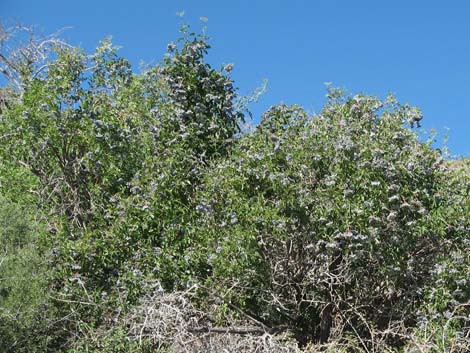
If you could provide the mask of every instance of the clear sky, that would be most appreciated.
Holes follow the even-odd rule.
[[[62,37],[90,52],[101,39],[112,34],[115,44],[123,46],[121,53],[130,59],[137,68],[140,60],[150,63],[160,62],[167,43],[179,37],[178,30],[182,22],[188,22],[195,31],[205,25],[198,19],[203,16],[208,18],[207,25],[212,47],[208,61],[216,67],[226,63],[235,63],[233,75],[241,94],[247,94],[268,78],[268,90],[251,109],[257,117],[271,105],[281,102],[302,105],[310,112],[319,112],[324,101],[325,82],[332,82],[334,86],[344,88],[351,93],[366,93],[384,98],[388,92],[394,93],[401,102],[421,107],[424,113],[423,128],[433,128],[450,137],[448,144],[452,153],[459,155],[470,155],[470,0],[399,0],[389,1],[367,0],[230,0],[126,0],[0,0],[0,19],[38,26],[45,34],[67,26],[72,27]],[[184,18],[177,17],[176,13],[185,10]]]

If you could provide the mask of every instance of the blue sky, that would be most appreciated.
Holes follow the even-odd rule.
[[[424,113],[423,128],[437,130],[443,135],[448,134],[451,154],[470,156],[470,1],[460,0],[437,1],[407,0],[382,1],[362,0],[291,0],[287,1],[265,0],[175,0],[159,1],[83,0],[79,1],[55,0],[0,0],[0,19],[38,26],[45,34],[67,26],[73,27],[62,35],[65,39],[90,51],[95,47],[100,39],[112,35],[115,44],[123,46],[121,53],[130,59],[137,68],[141,60],[150,63],[158,63],[165,51],[166,44],[179,36],[178,30],[182,22],[188,22],[194,30],[200,30],[204,24],[198,19],[203,16],[208,18],[207,25],[212,47],[209,57],[209,62],[218,67],[225,63],[235,63],[233,75],[241,94],[247,94],[260,85],[265,78],[269,80],[267,91],[251,109],[257,117],[271,105],[281,102],[301,105],[311,112],[320,112],[325,96],[325,81],[350,92],[371,94],[383,98],[391,91],[402,102],[421,107]],[[176,13],[185,10],[184,18],[177,17]]]

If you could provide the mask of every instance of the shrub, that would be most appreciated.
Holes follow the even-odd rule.
[[[300,341],[317,340],[326,342],[336,320],[362,337],[369,337],[375,329],[385,329],[399,322],[411,325],[416,321],[416,308],[423,299],[422,287],[428,284],[435,257],[444,250],[439,230],[431,227],[432,212],[441,204],[439,193],[443,178],[440,168],[442,158],[432,148],[419,142],[415,134],[402,125],[417,115],[417,109],[399,105],[391,96],[384,102],[365,96],[346,97],[336,96],[329,100],[320,115],[310,117],[298,107],[277,106],[270,109],[254,132],[243,137],[230,157],[213,165],[199,195],[199,225],[193,233],[197,236],[192,257],[199,276],[204,282],[269,326],[284,325],[296,331]]]
[[[53,335],[45,336],[53,319],[49,310],[47,266],[38,247],[38,238],[42,231],[40,226],[31,214],[31,210],[27,210],[1,197],[0,202],[0,333],[2,339],[0,345],[0,352],[43,352],[49,341],[53,341]]]

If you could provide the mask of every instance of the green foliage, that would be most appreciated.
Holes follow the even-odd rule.
[[[52,62],[47,77],[34,79],[25,89],[22,100],[12,105],[11,109],[5,113],[3,132],[10,137],[9,155],[26,167],[40,179],[41,185],[39,193],[48,195],[41,200],[50,204],[57,214],[66,216],[69,220],[83,227],[89,222],[92,214],[101,207],[110,194],[116,192],[120,185],[119,178],[129,180],[135,170],[134,154],[139,153],[133,146],[133,140],[137,129],[132,109],[124,101],[123,95],[133,92],[127,86],[132,77],[126,62],[117,58],[112,47],[105,40],[90,61],[95,70],[87,77],[87,58],[83,53],[75,49],[57,49],[57,59]],[[107,59],[107,65],[100,64]]]
[[[391,96],[384,104],[375,98],[361,96],[347,97],[339,96],[329,100],[321,115],[310,117],[298,107],[277,106],[270,109],[254,132],[243,137],[230,158],[216,163],[208,174],[201,196],[196,256],[196,263],[207,272],[207,281],[240,305],[272,325],[286,324],[299,331],[302,336],[326,340],[335,315],[342,312],[345,320],[358,323],[357,328],[366,330],[360,320],[365,318],[370,325],[380,327],[392,320],[414,321],[414,306],[420,301],[422,287],[428,280],[436,255],[440,252],[438,230],[430,229],[429,213],[440,205],[438,193],[442,180],[439,157],[435,151],[418,142],[414,134],[402,126],[413,110],[397,104]]]
[[[38,247],[38,238],[42,231],[40,226],[31,215],[31,211],[12,203],[2,197],[0,201],[0,332],[1,339],[0,352],[42,352],[48,340],[53,338],[41,336],[47,329],[46,325],[50,323],[50,315],[48,311],[49,299],[47,295],[48,289],[47,266]]]
[[[97,332],[91,331],[89,336],[85,335],[78,342],[74,342],[69,350],[66,351],[69,353],[79,353],[83,352],[98,353],[124,353],[128,352],[143,353],[165,353],[165,350],[160,349],[150,342],[146,340],[138,342],[132,341],[127,338],[127,332],[126,328],[120,327],[116,327],[107,332]]]
[[[449,161],[445,167],[447,171],[446,183],[442,184],[440,190],[446,203],[434,215],[434,221],[441,222],[445,228],[446,234],[447,251],[442,253],[434,262],[434,267],[431,272],[432,276],[431,285],[425,288],[425,300],[419,311],[419,321],[415,333],[418,343],[427,347],[429,352],[468,352],[468,336],[470,332],[470,282],[469,278],[470,268],[470,201],[468,196],[470,191],[470,161],[469,158],[458,161]]]
[[[159,283],[158,292],[171,293],[190,287],[199,289],[191,298],[204,313],[200,319],[219,325],[228,325],[232,319],[250,321],[271,332],[290,332],[301,345],[337,341],[339,348],[359,341],[363,349],[413,349],[424,346],[437,351],[465,348],[462,337],[469,334],[470,206],[470,165],[467,159],[450,169],[430,143],[422,143],[407,125],[418,126],[422,116],[417,108],[399,104],[391,95],[384,101],[366,95],[348,96],[330,87],[324,109],[317,115],[309,115],[299,106],[276,105],[268,110],[254,130],[241,132],[244,116],[239,110],[240,101],[230,76],[232,64],[215,71],[204,59],[209,47],[206,37],[187,32],[176,44],[171,43],[162,63],[137,74],[108,39],[102,41],[92,56],[58,41],[48,47],[31,40],[29,51],[48,64],[23,59],[13,52],[0,58],[0,66],[10,80],[0,99],[0,189],[5,198],[0,200],[0,238],[3,249],[0,261],[0,331],[4,351],[89,351],[102,352],[151,351],[156,348],[144,339],[136,341],[125,318],[137,307],[146,313],[143,302],[149,283]],[[38,206],[37,215],[47,215],[47,233],[31,215]],[[172,346],[166,342],[157,342],[157,347]]]

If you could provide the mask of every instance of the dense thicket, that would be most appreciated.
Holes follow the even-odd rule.
[[[7,79],[0,92],[0,237],[2,249],[0,260],[0,350],[5,352],[160,351],[246,351],[287,352],[327,350],[342,351],[466,352],[470,347],[470,256],[470,161],[448,164],[430,142],[421,142],[411,128],[421,122],[419,109],[398,103],[391,95],[383,101],[366,95],[349,96],[330,88],[322,112],[312,116],[298,106],[275,105],[267,111],[253,130],[241,131],[244,118],[230,75],[232,64],[216,70],[204,60],[209,46],[205,37],[184,31],[182,39],[170,44],[162,63],[136,74],[109,40],[103,40],[91,56],[55,38],[28,37],[28,43],[13,45],[26,28],[2,29],[0,69]]]

